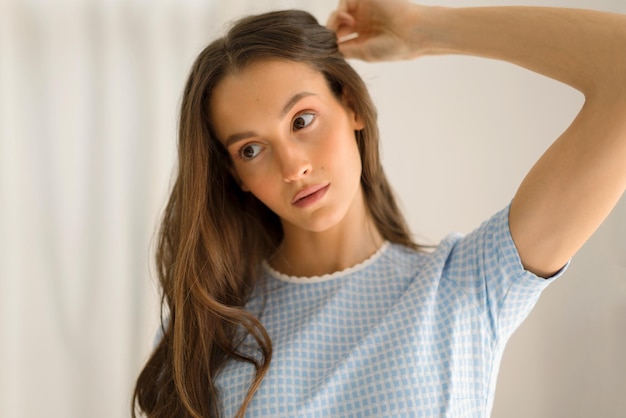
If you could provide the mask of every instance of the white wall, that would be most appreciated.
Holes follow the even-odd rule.
[[[149,350],[157,320],[157,297],[149,269],[155,224],[163,206],[174,158],[177,108],[185,76],[197,52],[235,16],[273,8],[302,7],[325,20],[336,1],[220,1],[200,0],[145,2],[137,0],[99,1],[62,1],[10,0],[0,3],[0,417],[127,417],[131,386]],[[530,166],[567,125],[581,106],[582,97],[567,87],[507,64],[466,57],[435,57],[401,64],[355,64],[369,85],[379,109],[385,165],[418,239],[436,242],[450,231],[468,232],[508,202]],[[622,324],[626,318],[626,202],[624,197],[611,216],[575,258],[568,273],[546,291],[532,314],[511,340],[502,365],[493,418],[618,417],[626,412],[626,333]],[[588,7],[626,13],[625,1],[523,0],[524,4]],[[431,4],[452,5],[520,4],[512,1],[441,1]]]

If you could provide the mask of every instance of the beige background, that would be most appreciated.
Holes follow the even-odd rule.
[[[311,11],[324,22],[335,1],[197,1],[68,1],[5,0],[0,3],[0,411],[1,417],[127,417],[132,383],[150,349],[158,315],[157,293],[151,271],[153,233],[166,197],[175,152],[176,112],[186,73],[199,50],[234,17],[271,8],[298,7]],[[566,127],[582,104],[582,96],[567,87],[505,63],[466,57],[439,57],[394,64],[355,64],[369,85],[379,108],[385,165],[419,241],[437,242],[450,231],[467,232],[508,203],[526,172],[545,149]],[[611,216],[574,259],[569,272],[546,291],[531,315],[511,340],[502,362],[493,418],[623,417],[626,413],[626,331],[626,203],[623,198]],[[626,13],[625,1],[550,0],[522,4],[585,7]],[[452,6],[523,3],[510,1],[442,1],[429,3]]]

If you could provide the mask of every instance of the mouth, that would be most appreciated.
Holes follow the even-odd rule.
[[[321,199],[326,193],[330,186],[330,182],[325,184],[320,184],[306,187],[298,192],[293,198],[291,203],[296,207],[303,208],[311,205],[315,203]]]

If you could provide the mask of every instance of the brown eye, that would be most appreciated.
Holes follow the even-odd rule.
[[[295,130],[299,130],[304,128],[308,126],[314,119],[315,115],[311,113],[304,113],[299,115],[294,119],[293,124],[293,129]]]
[[[261,145],[257,144],[247,144],[242,147],[239,151],[239,155],[241,159],[246,160],[250,160],[256,157],[262,150],[262,149]]]

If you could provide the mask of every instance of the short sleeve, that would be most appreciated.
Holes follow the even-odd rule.
[[[510,203],[471,233],[461,239],[450,237],[446,239],[452,241],[452,247],[441,279],[453,281],[455,286],[459,287],[483,315],[487,326],[496,340],[508,339],[530,312],[536,303],[542,291],[568,268],[569,262],[556,274],[549,278],[542,278],[524,269],[510,232],[508,219]]]

